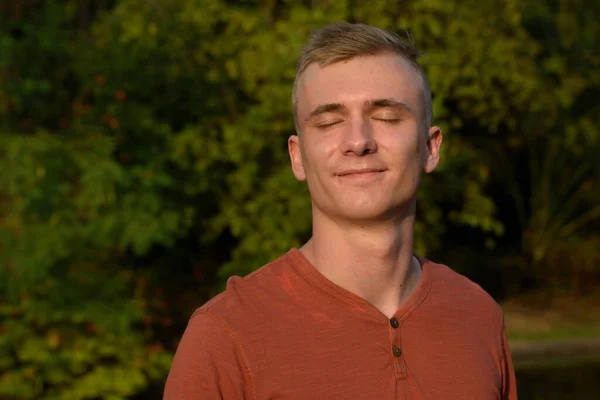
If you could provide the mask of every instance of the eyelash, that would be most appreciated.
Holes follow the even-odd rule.
[[[342,121],[335,121],[335,122],[324,124],[323,124],[316,126],[320,129],[326,129],[335,125],[341,122]]]
[[[378,121],[380,121],[389,124],[395,124],[401,121],[400,119],[388,119],[372,118]]]
[[[401,119],[391,119],[373,118],[374,120],[383,122],[390,125],[395,124],[401,121]],[[316,126],[320,129],[326,129],[331,127],[343,121],[336,121],[331,123],[323,124]]]

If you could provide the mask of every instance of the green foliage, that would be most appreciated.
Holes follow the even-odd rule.
[[[412,0],[277,2],[273,1],[129,0],[83,3],[71,0],[16,5],[0,21],[0,291],[0,398],[123,398],[140,394],[164,380],[173,343],[191,310],[220,288],[230,274],[244,275],[293,246],[298,246],[310,236],[310,201],[305,186],[295,180],[288,165],[286,140],[293,132],[291,93],[297,56],[309,31],[329,22],[351,19],[410,34],[424,53],[422,60],[432,87],[435,121],[446,134],[439,171],[424,178],[420,192],[416,250],[421,254],[445,254],[456,245],[485,246],[491,251],[517,248],[501,259],[541,279],[545,272],[570,268],[582,282],[598,271],[598,164],[594,160],[598,143],[600,76],[598,42],[597,2],[547,2]],[[167,290],[166,299],[137,289],[140,276]],[[172,331],[169,323],[143,323],[165,313],[178,316]],[[475,244],[454,232],[476,233]],[[161,351],[157,340],[170,348]]]
[[[490,162],[514,202],[522,235],[520,253],[513,262],[538,280],[560,286],[562,281],[576,291],[589,290],[594,286],[594,276],[597,272],[600,243],[597,238],[600,216],[597,200],[600,196],[600,166],[595,160],[595,154],[600,147],[598,128],[600,121],[600,108],[594,97],[600,93],[600,59],[596,56],[600,50],[597,42],[589,40],[589,36],[600,32],[600,23],[589,16],[600,11],[598,2],[589,2],[584,7],[581,2],[567,1],[557,4],[539,1],[526,9],[523,24],[539,44],[535,60],[537,64],[537,101],[525,108],[520,126],[524,134],[512,133],[506,143],[486,145],[483,150],[490,156]]]
[[[158,344],[143,344],[149,335],[142,327],[146,308],[140,287],[133,282],[133,274],[129,271],[113,273],[93,265],[80,265],[62,274],[61,279],[52,278],[41,280],[31,291],[20,293],[20,300],[17,304],[1,303],[0,312],[0,397],[24,399],[93,399],[99,396],[112,399],[124,399],[139,392],[147,386],[149,381],[163,378],[171,363],[171,356]]]

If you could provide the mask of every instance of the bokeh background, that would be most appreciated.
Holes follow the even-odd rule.
[[[432,87],[435,120],[445,133],[441,167],[423,180],[418,206],[417,251],[464,274],[481,285],[503,305],[522,399],[595,399],[600,390],[600,161],[600,0],[370,0],[243,0],[66,0],[62,1],[0,0],[0,399],[159,399],[176,345],[193,310],[223,289],[228,276],[246,274],[310,237],[310,202],[304,185],[295,181],[289,167],[285,140],[293,131],[290,96],[298,53],[310,30],[334,21],[364,22],[411,36],[423,53],[422,60]]]

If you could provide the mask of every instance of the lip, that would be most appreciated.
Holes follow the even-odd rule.
[[[385,169],[381,168],[359,168],[357,169],[351,169],[345,170],[335,174],[336,176],[349,178],[352,177],[369,177],[385,171]]]

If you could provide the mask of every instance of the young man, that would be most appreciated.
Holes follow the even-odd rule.
[[[166,386],[165,399],[502,399],[516,399],[516,384],[500,307],[481,288],[445,266],[434,263],[413,254],[416,195],[422,172],[432,172],[438,164],[442,133],[438,126],[432,126],[431,96],[426,78],[416,59],[416,51],[397,36],[373,27],[343,23],[328,26],[313,33],[301,55],[293,91],[293,103],[297,135],[289,138],[288,145],[294,176],[307,182],[312,200],[313,236],[301,249],[295,249],[244,278],[230,278],[226,291],[195,311],[179,346]]]

